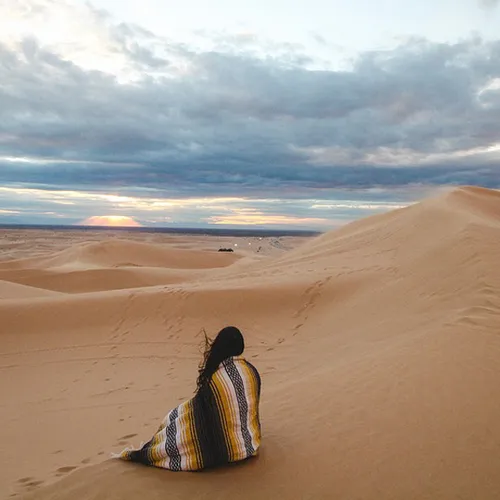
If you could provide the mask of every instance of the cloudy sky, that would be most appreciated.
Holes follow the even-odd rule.
[[[247,226],[328,229],[360,217],[402,206],[456,185],[471,184],[500,188],[500,14],[496,0],[269,0],[185,0],[181,2],[166,0],[0,0],[0,223],[43,223],[72,224],[101,216],[127,216],[149,226]]]

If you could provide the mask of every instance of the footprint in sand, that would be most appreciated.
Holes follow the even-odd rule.
[[[64,466],[57,469],[56,472],[57,475],[62,475],[70,472],[78,468],[78,466]]]
[[[129,440],[132,438],[137,436],[139,434],[134,433],[133,434],[129,434],[121,437],[118,442],[117,445],[119,445],[123,446],[129,444]]]
[[[81,463],[84,464],[89,464],[91,462],[91,458],[86,458],[82,460]]]
[[[33,480],[35,478],[31,477],[25,477],[17,480],[18,483],[24,484],[29,482]]]
[[[120,437],[122,438],[118,438],[121,440],[130,439],[137,436],[137,434],[135,433],[131,434],[130,434]]]
[[[300,323],[296,325],[293,330],[293,334],[291,335],[296,336],[299,332],[299,331],[302,327],[304,324],[305,323]]]
[[[21,484],[23,487],[28,488],[34,488],[44,483],[44,481],[42,480],[36,480],[35,478],[31,477],[25,477],[24,478],[20,478],[17,482]]]
[[[31,481],[27,483],[26,484],[27,487],[31,488],[35,488],[43,484],[44,482],[43,480],[40,480],[36,481]]]

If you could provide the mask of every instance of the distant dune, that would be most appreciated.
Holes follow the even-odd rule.
[[[500,192],[467,186],[412,206],[361,220],[293,246],[288,242],[286,250],[263,239],[263,253],[241,252],[230,253],[119,240],[80,244],[51,254],[0,263],[1,380],[0,395],[4,403],[0,423],[0,439],[3,444],[0,496],[19,493],[25,498],[48,499],[164,499],[336,498],[341,499],[500,499],[500,328]],[[200,353],[201,327],[211,333],[228,324],[239,325],[246,337],[246,356],[258,367],[263,379],[262,407],[263,443],[261,455],[248,463],[200,474],[172,473],[108,459],[110,453],[147,440],[167,410],[193,394]]]
[[[136,288],[188,281],[193,274],[191,270],[210,269],[228,266],[240,259],[241,255],[221,256],[213,252],[199,251],[190,249],[166,248],[160,245],[122,240],[112,240],[96,243],[80,244],[57,253],[55,255],[10,261],[0,262],[0,279],[37,288],[72,293],[80,293],[118,289]]]
[[[53,256],[0,263],[0,269],[38,268],[83,267],[97,268],[102,267],[128,267],[132,266],[161,267],[176,269],[199,269],[225,266],[239,259],[238,255],[223,256],[219,254],[189,249],[171,249],[161,245],[116,239],[106,241],[80,244],[60,252]]]

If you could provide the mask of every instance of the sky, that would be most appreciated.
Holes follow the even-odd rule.
[[[133,0],[0,0],[0,224],[79,224],[86,221],[123,221],[130,216],[138,224],[157,227],[254,227],[328,230],[362,217],[405,206],[458,185],[478,185],[500,189],[500,38],[500,4],[494,0],[299,0],[205,1]]]

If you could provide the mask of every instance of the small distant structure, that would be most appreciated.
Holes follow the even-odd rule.
[[[233,252],[235,251],[231,248],[219,248],[218,252]]]

